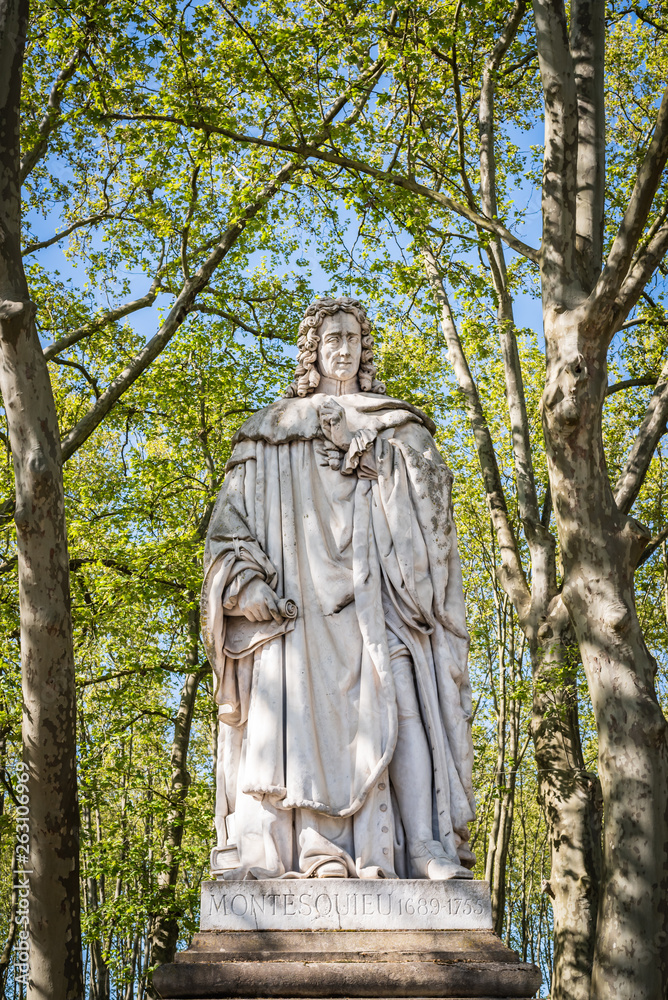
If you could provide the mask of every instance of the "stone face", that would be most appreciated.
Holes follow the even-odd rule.
[[[276,879],[256,881],[210,881],[203,883],[200,927],[202,931],[311,931],[488,930],[492,928],[491,907],[488,883],[479,881],[418,879],[412,880],[382,879],[313,879],[307,880]]]

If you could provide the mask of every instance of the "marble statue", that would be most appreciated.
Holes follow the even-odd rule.
[[[217,878],[470,878],[474,857],[468,845],[468,824],[473,820],[471,706],[461,571],[451,505],[451,474],[435,446],[433,421],[413,405],[390,397],[376,379],[369,319],[358,300],[321,298],[309,306],[300,326],[296,375],[285,397],[251,416],[236,433],[224,483],[213,513],[206,545],[202,612],[204,641],[215,675],[220,728],[217,768],[217,847],[212,853],[212,871]]]

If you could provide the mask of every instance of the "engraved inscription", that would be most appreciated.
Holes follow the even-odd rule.
[[[404,897],[388,892],[334,893],[303,892],[271,892],[249,896],[238,892],[209,893],[209,913],[219,913],[224,915],[261,917],[267,915],[274,917],[311,916],[316,915],[325,917],[334,913],[341,917],[389,916],[393,914],[410,916],[435,917],[444,912],[451,916],[459,914],[481,916],[485,910],[479,899],[453,897],[445,899],[434,896]]]
[[[364,929],[368,930],[401,929],[491,929],[491,904],[487,882],[461,883],[433,880],[365,880],[343,879],[321,881],[316,879],[307,882],[276,880],[206,882],[202,888],[201,930],[291,930]]]

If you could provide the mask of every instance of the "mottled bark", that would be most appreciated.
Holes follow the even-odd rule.
[[[644,642],[635,611],[633,581],[635,566],[648,537],[638,524],[618,511],[608,479],[601,430],[601,414],[606,382],[605,350],[583,332],[590,325],[585,308],[555,315],[545,332],[554,347],[543,404],[548,461],[564,570],[563,599],[572,620],[585,669],[597,725],[599,744],[599,772],[605,808],[604,857],[592,991],[593,997],[654,998],[663,995],[666,966],[666,815],[668,764],[668,732],[654,689],[655,664]]]
[[[605,33],[603,4],[593,3],[589,0],[572,0],[570,16],[570,48],[572,53],[577,105],[578,148],[576,182],[576,236],[577,264],[582,285],[590,290],[594,285],[600,272],[602,262],[605,189],[605,115],[604,92],[604,45]]]
[[[69,575],[58,424],[48,373],[34,322],[34,312],[21,262],[20,238],[19,125],[21,74],[28,10],[26,0],[8,0],[0,6],[0,113],[4,128],[0,137],[0,379],[11,444],[16,486],[16,520],[20,601],[24,758],[29,770],[30,824],[30,978],[27,1000],[78,1000],[83,995],[79,916],[80,906],[78,849],[79,831],[76,764],[74,668],[70,608]]]
[[[530,595],[514,531],[509,515],[493,442],[479,394],[466,357],[436,259],[430,250],[423,253],[425,269],[435,301],[440,310],[441,325],[448,350],[448,357],[464,399],[467,415],[473,435],[491,520],[499,547],[500,565],[497,571],[501,583],[521,618],[527,614],[530,602]]]
[[[633,301],[623,297],[623,284],[639,259],[634,257],[668,153],[668,107],[665,99],[624,219],[593,292],[566,248],[573,235],[574,210],[587,179],[578,173],[577,149],[572,148],[573,121],[578,119],[572,107],[570,78],[573,62],[561,29],[565,16],[560,0],[534,0],[545,101],[565,126],[563,132],[546,125],[543,216],[545,238],[541,270],[547,366],[542,408],[549,476],[563,564],[563,602],[568,611],[582,657],[598,731],[600,777],[604,806],[604,848],[591,993],[593,999],[650,1000],[666,995],[668,965],[666,924],[667,872],[668,731],[654,688],[655,663],[645,644],[635,610],[633,574],[649,535],[616,504],[608,475],[602,435],[602,410],[607,384],[607,347]],[[578,3],[578,31],[602,32],[602,0]],[[649,462],[644,455],[624,478],[617,496],[628,510]],[[592,74],[603,40],[594,38],[588,42]],[[560,186],[551,182],[558,164],[568,182]],[[651,435],[651,427],[643,427],[643,440]]]
[[[566,13],[562,0],[534,0],[533,6],[545,106],[545,148],[543,169],[542,202],[543,235],[540,258],[543,292],[569,305],[580,289],[576,277],[576,210],[578,131],[577,100],[573,60],[568,44],[568,26]]]
[[[532,657],[534,683],[532,730],[540,799],[549,832],[551,865],[549,883],[544,887],[552,901],[554,950],[551,995],[555,1000],[589,1000],[595,941],[601,867],[601,830],[602,808],[600,785],[597,777],[586,770],[581,746],[577,699],[577,673],[578,653],[567,612],[561,598],[555,597],[538,631],[538,643]]]

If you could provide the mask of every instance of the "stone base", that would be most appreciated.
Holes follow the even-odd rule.
[[[196,934],[189,950],[177,955],[175,963],[157,968],[152,982],[159,996],[176,1000],[221,1000],[225,998],[406,998],[475,998],[483,1000],[533,997],[540,984],[541,974],[536,966],[520,963],[515,953],[505,947],[493,932],[486,930],[417,931],[207,931]]]
[[[533,997],[542,979],[538,967],[522,963],[492,931],[489,884],[479,881],[316,879],[203,882],[200,928],[188,950],[177,955],[174,963],[157,968],[152,981],[158,996],[172,1000],[221,1000],[227,998],[282,998],[286,1000],[326,998],[442,998],[488,1000]]]

